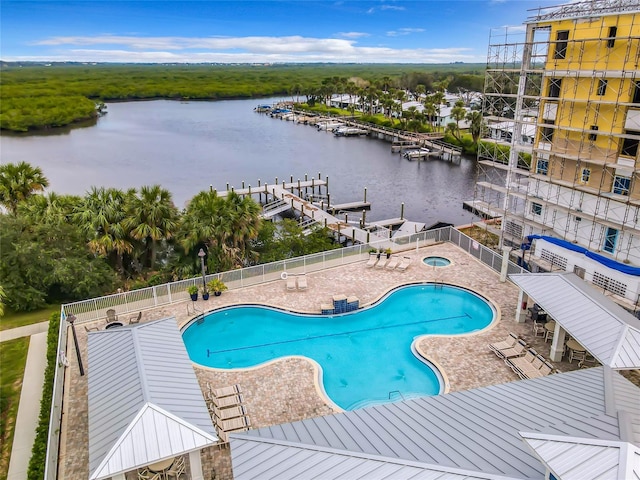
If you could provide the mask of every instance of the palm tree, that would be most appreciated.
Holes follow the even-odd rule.
[[[478,144],[479,139],[482,133],[483,123],[483,118],[481,112],[476,110],[474,110],[467,112],[466,119],[469,123],[469,132],[471,133],[474,144]]]
[[[141,187],[139,195],[130,196],[127,208],[127,216],[124,220],[125,229],[130,230],[130,236],[136,240],[143,241],[146,247],[148,263],[152,271],[155,267],[157,242],[163,240],[170,240],[176,231],[178,212],[173,203],[171,193],[159,185]]]
[[[25,200],[36,192],[42,191],[49,186],[49,181],[43,174],[39,167],[33,167],[24,161],[17,164],[9,163],[0,166],[0,202],[11,214],[15,216],[17,212],[17,207],[19,203]]]
[[[82,201],[81,197],[70,195],[60,195],[54,192],[49,192],[43,195],[34,195],[29,197],[23,202],[18,205],[17,211],[18,215],[25,218],[32,224],[46,224],[51,225],[64,223],[69,221],[72,217],[74,210]]]
[[[86,195],[81,203],[75,210],[74,219],[88,239],[88,246],[95,254],[106,257],[115,256],[116,267],[121,273],[123,269],[123,254],[133,252],[133,245],[130,240],[129,232],[125,225],[126,209],[131,197],[136,194],[134,188],[125,192],[112,188],[107,189],[103,188],[92,187],[90,192]]]

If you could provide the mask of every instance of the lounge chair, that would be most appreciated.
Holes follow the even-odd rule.
[[[377,254],[370,254],[370,256],[368,262],[364,265],[368,268],[370,268],[374,267],[378,260],[378,258]]]
[[[97,331],[99,331],[99,328],[97,326],[93,326],[89,327],[85,325],[84,328],[86,332]]]
[[[399,259],[396,257],[394,257],[392,256],[385,266],[386,269],[391,270],[395,269],[398,265],[399,263]]]
[[[113,309],[108,309],[106,312],[107,317],[106,322],[107,320],[107,323],[117,322],[118,320],[118,316],[116,315],[116,311]]]
[[[389,260],[385,257],[381,257],[378,261],[375,266],[376,269],[383,269],[387,263],[388,261]]]
[[[307,280],[305,275],[304,275],[297,277],[297,286],[298,290],[303,290],[307,289]]]
[[[140,313],[136,316],[134,316],[130,317],[129,322],[129,324],[136,324],[140,322],[142,316],[142,312],[138,312]]]
[[[177,480],[180,476],[186,472],[185,456],[179,456],[165,473],[167,479],[176,477]]]
[[[287,281],[286,286],[287,290],[296,290],[296,281],[295,277],[291,276],[290,275],[287,279]]]
[[[211,392],[214,397],[219,398],[236,395],[241,393],[240,386],[237,384],[229,386],[213,389],[212,388]]]
[[[212,395],[210,398],[211,402],[215,408],[220,409],[232,407],[242,404],[243,398],[241,394],[230,395],[232,396],[220,397],[216,397]]]
[[[405,271],[410,265],[412,262],[412,258],[410,257],[408,257],[404,256],[400,263],[396,268],[401,271]]]
[[[250,425],[250,421],[248,416],[243,416],[225,420],[217,418],[215,420],[217,425],[219,429],[226,432],[241,431],[246,431]]]
[[[510,332],[508,337],[505,340],[497,342],[493,344],[489,344],[489,349],[495,352],[497,350],[502,350],[514,347],[519,339],[518,335],[514,334],[515,333]]]
[[[523,339],[519,339],[513,347],[505,349],[493,351],[500,358],[504,359],[516,357],[525,355],[527,347],[527,343]]]
[[[236,406],[222,409],[214,408],[214,415],[218,418],[222,420],[227,420],[233,418],[245,416],[248,413],[245,407],[241,405]]]
[[[527,350],[524,356],[505,358],[505,363],[522,379],[530,378],[529,375],[534,375],[535,373],[540,367],[544,361],[539,358],[537,353],[533,348]]]

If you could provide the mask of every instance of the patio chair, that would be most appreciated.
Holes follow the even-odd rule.
[[[113,309],[108,309],[106,312],[107,317],[106,322],[108,323],[117,322],[118,320],[118,316],[116,315],[116,311]]]
[[[142,312],[138,312],[140,313],[136,316],[134,316],[130,317],[129,322],[129,324],[136,324],[140,322],[142,316]]]
[[[495,352],[497,350],[502,350],[514,347],[518,340],[519,340],[519,336],[514,333],[510,332],[507,339],[488,345],[489,349]]]
[[[287,290],[296,290],[296,281],[295,277],[291,276],[290,275],[287,279],[287,281],[286,286]]]
[[[246,431],[251,426],[250,421],[248,416],[244,416],[225,420],[218,418],[215,419],[216,425],[223,431],[227,432]]]
[[[388,261],[389,260],[385,257],[381,257],[378,261],[375,266],[376,269],[383,269],[386,265]]]
[[[535,376],[540,367],[543,363],[545,359],[540,359],[536,351],[531,347],[523,356],[508,358],[505,359],[505,363],[522,379],[532,378],[532,376]]]
[[[527,343],[523,340],[519,339],[513,347],[505,349],[493,351],[499,358],[504,359],[517,357],[525,355],[527,347]]]
[[[233,396],[241,393],[240,385],[236,384],[234,385],[214,389],[213,388],[211,392],[214,397],[219,398],[230,396]]]
[[[370,256],[368,262],[364,265],[368,268],[370,268],[374,267],[378,260],[377,254],[370,254]]]
[[[241,405],[238,405],[227,408],[220,409],[214,406],[214,415],[218,418],[222,420],[227,420],[232,418],[241,417],[247,415],[247,411],[245,406]]]
[[[405,271],[410,265],[412,262],[412,258],[410,257],[408,257],[404,256],[400,263],[396,268],[401,271]]]
[[[84,324],[84,328],[86,332],[97,331],[99,331],[99,328],[97,326],[93,326],[89,327],[85,325]]]
[[[395,269],[398,265],[400,263],[398,258],[392,256],[385,266],[386,269],[391,270]]]
[[[181,456],[176,459],[172,465],[166,472],[167,478],[174,478],[174,476],[177,480],[180,476],[186,472],[186,465],[184,456]]]
[[[243,396],[240,394],[229,396],[219,398],[214,396],[210,396],[210,400],[214,408],[223,409],[240,405],[243,403]]]
[[[533,332],[535,337],[544,337],[546,333],[546,330],[544,326],[545,324],[542,322],[533,322]]]
[[[303,290],[307,289],[307,280],[305,275],[304,275],[297,277],[297,286],[298,290]]]
[[[162,474],[153,472],[151,472],[146,468],[142,468],[144,469],[139,469],[137,472],[138,480],[162,480]]]

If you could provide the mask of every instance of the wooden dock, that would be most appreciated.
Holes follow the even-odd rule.
[[[355,201],[357,202],[352,202],[337,204],[330,205],[327,209],[329,212],[334,213],[342,211],[354,211],[371,210],[371,203],[367,201]]]
[[[474,200],[470,201],[463,201],[463,209],[471,212],[475,215],[479,216],[485,219],[492,219],[502,217],[503,212],[496,208],[492,207],[486,202],[478,200]]]

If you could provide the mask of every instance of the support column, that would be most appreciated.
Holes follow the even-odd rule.
[[[566,332],[557,321],[556,323],[552,344],[550,350],[550,357],[551,361],[557,362],[562,360],[562,355],[564,350],[564,346],[565,342]]]
[[[511,251],[511,247],[507,246],[503,246],[502,249],[503,253],[501,269],[500,278],[500,282],[506,282],[507,276],[508,267],[509,255]]]
[[[196,450],[189,453],[189,460],[191,476],[190,478],[193,480],[204,480],[202,469],[200,450]]]
[[[515,318],[516,323],[525,323],[527,314],[527,307],[528,297],[526,293],[522,290],[520,290],[518,300],[517,308]]]
[[[114,475],[110,478],[112,478],[112,480],[125,480],[125,474],[123,473],[119,473],[121,474]]]

